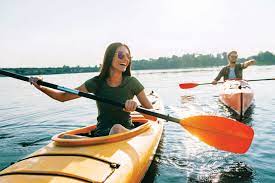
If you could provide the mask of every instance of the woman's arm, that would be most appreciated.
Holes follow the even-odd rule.
[[[139,101],[142,106],[143,107],[149,109],[153,109],[153,107],[151,103],[147,97],[143,89],[137,96],[137,97]],[[123,110],[130,112],[135,111],[137,107],[137,102],[136,102],[133,100],[127,100],[125,103],[125,109]],[[157,120],[157,117],[153,116],[152,116],[145,114],[142,113],[142,114],[145,118],[150,120],[155,121]]]
[[[143,89],[137,96],[137,97],[139,101],[142,106],[143,107],[149,109],[153,109],[153,107],[151,103],[145,93]],[[154,121],[155,121],[158,119],[154,116],[152,116],[145,114],[142,113],[143,116],[147,119]]]
[[[37,81],[41,79],[38,78],[36,77],[31,77],[30,79],[30,83],[34,85],[37,89],[41,91],[53,99],[57,100],[58,101],[63,102],[75,99],[80,97],[80,96],[64,92],[57,91],[52,89],[50,89],[46,87],[41,86],[37,84]],[[82,92],[88,92],[84,84],[82,84],[82,85],[74,89],[77,90],[78,90]]]
[[[142,90],[137,96],[137,97],[139,101],[142,106],[143,107],[148,109],[152,109],[153,107],[151,103],[145,94],[144,90]],[[138,105],[137,102],[131,99],[125,102],[125,106],[124,110],[130,112],[131,112],[135,111]]]
[[[143,89],[137,96],[137,97],[139,101],[142,106],[143,107],[148,109],[152,109],[153,107],[151,103],[147,97]]]

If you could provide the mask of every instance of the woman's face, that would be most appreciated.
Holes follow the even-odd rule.
[[[116,70],[121,72],[125,72],[126,70],[126,69],[130,63],[131,59],[131,57],[128,49],[124,46],[119,46],[121,47],[118,47],[115,54],[113,58],[112,64],[112,68]]]

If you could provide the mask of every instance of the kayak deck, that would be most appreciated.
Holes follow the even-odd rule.
[[[106,138],[112,139],[124,134],[124,133],[112,135],[104,137],[97,137],[104,139],[104,143],[98,143],[87,145],[82,144],[69,146],[66,144],[61,145],[56,141],[51,143],[35,152],[26,158],[14,164],[0,172],[0,182],[16,182],[25,183],[29,182],[50,183],[62,183],[99,182],[140,182],[149,167],[159,143],[163,129],[163,120],[159,119],[157,121],[145,120],[138,121],[138,118],[141,119],[139,114],[134,113],[132,119],[141,125],[129,132],[129,134],[136,129],[144,129],[137,134],[136,131],[134,136],[114,141],[106,141]],[[67,140],[74,140],[79,141],[79,139],[64,139]],[[163,106],[160,106],[159,110],[163,110]],[[86,127],[86,130],[92,127]],[[73,130],[75,132],[80,129]]]

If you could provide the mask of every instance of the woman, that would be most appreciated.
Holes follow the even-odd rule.
[[[130,112],[135,110],[137,106],[136,102],[132,100],[135,95],[143,107],[149,109],[153,108],[152,105],[145,94],[143,85],[134,77],[131,76],[131,55],[128,46],[121,43],[113,43],[108,46],[105,54],[101,71],[99,75],[92,78],[83,83],[84,84],[74,89],[84,92],[94,93],[98,96],[111,99],[120,102],[125,102],[125,107],[124,109],[108,104],[97,101],[98,114],[97,121],[97,127],[94,134],[96,136],[106,136],[106,135],[119,133],[130,130],[134,127],[130,117]],[[52,98],[59,101],[63,102],[78,98],[80,97],[77,95],[61,92],[44,87],[37,84],[39,78],[31,77],[29,82],[32,84],[38,89]]]

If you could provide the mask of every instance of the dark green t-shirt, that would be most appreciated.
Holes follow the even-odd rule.
[[[113,100],[125,104],[126,100],[133,99],[134,96],[139,94],[144,88],[142,84],[134,77],[130,76],[124,76],[121,84],[117,87],[110,87],[105,80],[99,85],[96,81],[98,80],[97,77],[92,78],[86,81],[85,84],[86,89],[91,93],[96,93],[97,96]],[[120,124],[129,129],[131,129],[133,125],[131,121],[130,114],[129,112],[125,112],[122,108],[112,105],[96,101],[97,106],[98,110],[97,124],[97,128],[94,135],[99,136],[108,135],[110,130],[114,124]]]

